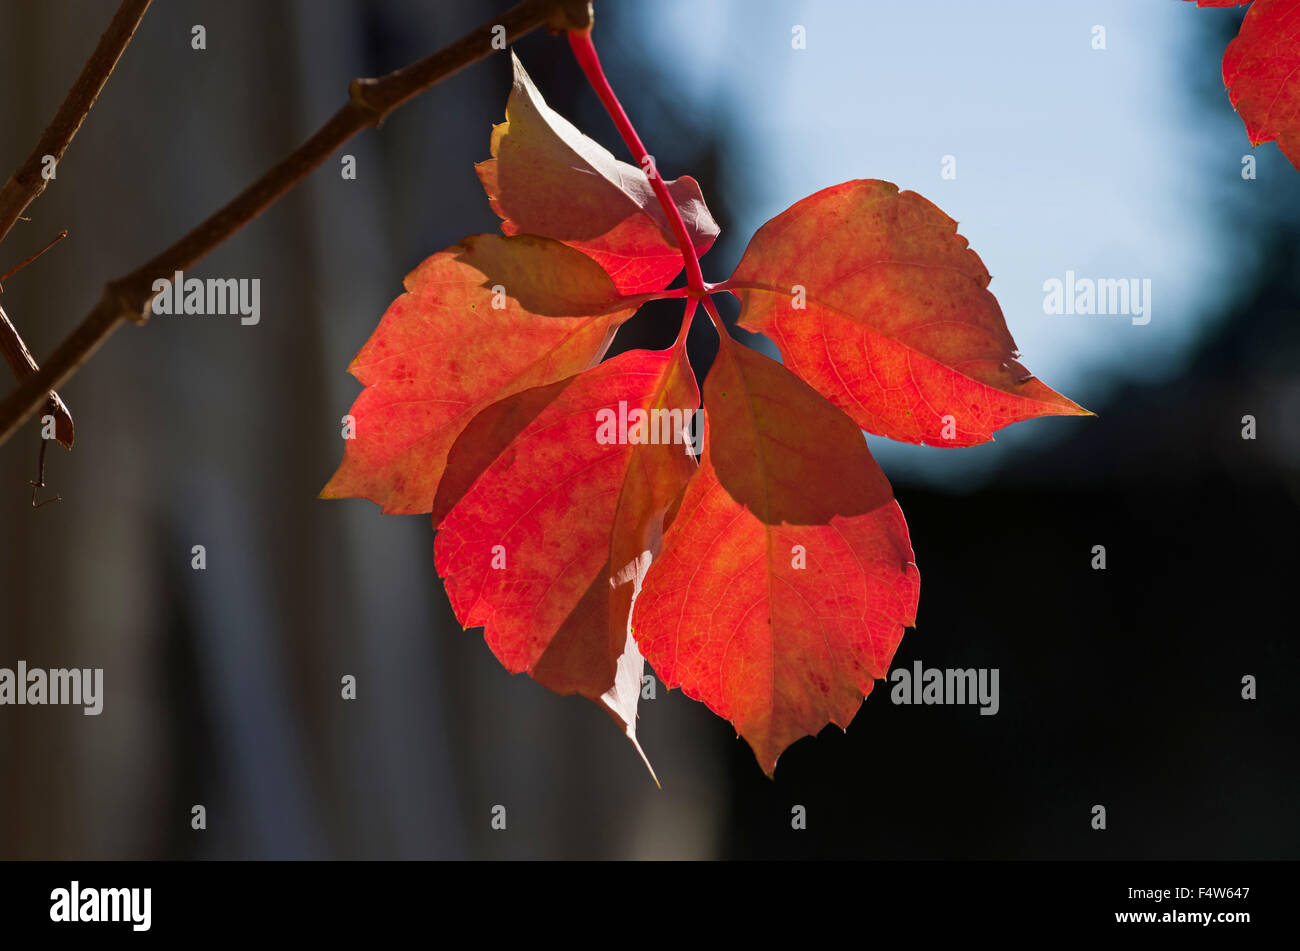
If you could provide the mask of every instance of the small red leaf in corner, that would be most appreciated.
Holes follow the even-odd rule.
[[[1245,125],[1252,146],[1275,140],[1295,167],[1300,170],[1300,0],[1254,0],[1243,21],[1238,34],[1229,44],[1223,60],[1223,78],[1230,99]],[[1200,7],[1227,7],[1244,5],[1252,0],[1197,0]]]

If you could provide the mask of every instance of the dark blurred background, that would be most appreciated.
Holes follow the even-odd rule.
[[[1240,178],[1247,140],[1222,88],[1219,62],[1242,14],[1177,3],[879,3],[597,0],[597,40],[611,80],[666,176],[695,175],[724,234],[704,263],[712,281],[729,274],[755,226],[806,193],[851,177],[884,177],[920,191],[954,216],[985,261],[1028,366],[1100,418],[1034,420],[978,449],[883,448],[873,439],[908,519],[924,582],[917,629],[905,635],[895,666],[998,667],[1002,708],[894,706],[880,684],[850,727],[794,744],[769,782],[727,723],[675,691],[641,703],[640,737],[665,786],[660,792],[602,711],[504,672],[475,631],[459,630],[432,567],[432,533],[425,517],[382,517],[371,503],[316,500],[342,454],[338,423],[360,388],[345,369],[414,265],[465,235],[498,227],[473,173],[510,89],[509,58],[488,58],[425,94],[341,150],[357,157],[358,179],[342,180],[336,158],[190,273],[262,279],[261,324],[187,318],[121,330],[62,391],[78,423],[75,451],[50,450],[47,479],[64,501],[31,510],[39,438],[31,422],[0,453],[0,666],[104,667],[104,714],[86,718],[77,707],[0,707],[0,858],[759,857],[1300,858],[1295,543],[1300,520],[1300,176],[1270,144],[1257,150],[1258,178]],[[1,301],[40,360],[96,301],[101,288],[198,222],[311,132],[342,102],[349,77],[387,72],[449,42],[509,5],[505,0],[174,1],[155,4],[46,192],[4,243],[1,271],[68,227],[65,243],[6,284]],[[0,176],[17,167],[56,108],[114,9],[110,0],[0,1]],[[1094,277],[1153,277],[1152,325],[1043,315],[1041,283],[1070,269]],[[538,32],[515,48],[549,103],[621,156],[618,140],[562,42]],[[671,344],[680,304],[648,305],[619,337],[617,348]],[[691,354],[705,367],[717,345],[698,321]],[[957,155],[959,179],[940,179],[940,157]],[[792,24],[807,26],[808,49],[790,49]],[[339,698],[344,674],[358,677],[358,700]],[[1107,806],[1107,831],[1090,829],[1092,805]],[[508,830],[490,829],[493,805],[508,807]],[[208,829],[190,829],[192,805],[206,805]],[[1258,678],[1258,700],[1241,700],[1242,676]],[[808,829],[790,829],[794,804],[807,807]],[[190,569],[194,544],[207,547],[207,570]],[[194,23],[207,28],[206,51],[189,46]],[[1258,439],[1240,438],[1244,414],[1257,417]],[[1107,547],[1107,570],[1089,567],[1096,544]],[[1107,26],[1107,50],[1090,47],[1096,24]]]

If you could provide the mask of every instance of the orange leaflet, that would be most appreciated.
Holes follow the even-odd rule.
[[[366,387],[351,408],[355,437],[347,439],[343,463],[321,493],[324,498],[365,497],[381,505],[386,514],[429,513],[452,445],[473,416],[494,401],[532,387],[563,379],[596,363],[603,357],[616,329],[636,309],[623,303],[607,275],[590,259],[557,241],[531,236],[478,235],[428,259],[405,279],[407,291],[393,302],[349,369]]]
[[[502,229],[506,234],[531,233],[558,239],[590,256],[606,270],[622,294],[635,294],[663,290],[682,269],[683,261],[665,214],[655,196],[645,170],[618,160],[548,106],[513,53],[514,85],[507,104],[507,121],[494,127],[491,142],[492,157],[476,167],[494,211],[503,219]],[[709,213],[695,179],[685,176],[665,183],[678,207],[698,256],[709,250],[720,229]]]
[[[727,285],[741,301],[740,326],[768,335],[778,346],[787,366],[847,413],[862,429],[902,441],[946,447],[963,447],[989,441],[994,431],[1018,421],[1043,415],[1088,415],[1087,411],[1032,377],[1016,359],[1019,355],[995,297],[986,289],[991,278],[978,256],[956,232],[956,222],[919,195],[883,181],[859,180],[828,188],[801,201],[759,228]]]
[[[636,654],[619,684],[619,661],[629,650],[628,616],[647,564],[658,550],[663,517],[696,468],[684,430],[700,400],[695,380],[683,350],[631,351],[559,383],[519,393],[478,415],[454,446],[435,510],[438,527],[434,559],[457,617],[464,627],[484,626],[486,642],[508,671],[525,672],[557,693],[579,693],[608,707],[634,741],[635,702],[640,690],[641,662]]]
[[[703,387],[708,415],[703,462],[691,481],[633,610],[633,635],[667,687],[678,686],[735,725],[769,776],[786,745],[831,723],[847,726],[876,679],[884,677],[906,626],[914,624],[920,581],[902,513],[854,422],[778,364],[756,352],[726,341]]]

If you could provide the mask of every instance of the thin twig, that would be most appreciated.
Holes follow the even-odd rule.
[[[9,364],[16,377],[21,381],[37,374],[39,368],[3,307],[0,307],[0,352]],[[72,448],[74,437],[74,423],[69,411],[60,396],[52,390],[45,393],[46,413],[55,419],[55,437],[67,450]]]
[[[120,324],[127,320],[144,323],[156,279],[170,279],[175,271],[187,269],[270,206],[361,129],[379,125],[387,115],[413,97],[493,52],[493,42],[503,26],[506,41],[511,43],[544,23],[554,31],[587,29],[591,22],[590,0],[526,0],[426,58],[380,78],[352,80],[348,101],[315,134],[220,210],[137,270],[108,284],[98,304],[52,354],[36,374],[20,383],[0,404],[0,444],[37,409],[46,392],[67,380]]]
[[[38,371],[38,367],[26,344],[5,311],[0,307],[0,350],[19,381]],[[47,395],[45,414],[53,417],[55,424],[55,437],[67,450],[72,448],[74,437],[74,422],[66,405],[57,392],[51,390]],[[64,229],[43,247],[0,277],[0,293],[4,293],[3,282],[29,265],[60,241],[67,237],[68,231]],[[41,488],[43,483],[45,445],[43,440],[41,452],[40,469]],[[33,497],[33,507],[41,507],[35,504],[35,491]]]
[[[0,189],[0,242],[18,220],[27,220],[22,213],[46,189],[48,161],[52,157],[55,169],[90,111],[150,5],[151,0],[123,0],[57,111],[26,159]],[[26,344],[9,318],[0,310],[0,347],[20,383],[39,370]],[[46,413],[55,417],[57,438],[64,447],[71,449],[75,427],[69,411],[58,393],[51,387],[46,394]],[[5,279],[48,250],[48,246],[6,274]],[[66,229],[51,245],[67,235]],[[42,448],[42,483],[44,442]]]
[[[48,182],[43,172],[46,166],[46,156],[52,156],[57,167],[72,140],[91,109],[148,8],[152,0],[122,0],[118,10],[50,123],[25,161],[0,190],[0,241],[4,238],[31,202],[43,192]]]
[[[0,293],[3,293],[3,282],[7,280],[34,262],[58,243],[68,236],[68,229],[63,229],[43,247],[0,276]]]
[[[54,497],[38,502],[38,494],[40,489],[45,487],[45,453],[49,441],[42,438],[38,459],[38,480],[28,482],[33,489],[32,496],[32,509],[38,509],[54,502],[61,501],[61,495],[56,493]]]

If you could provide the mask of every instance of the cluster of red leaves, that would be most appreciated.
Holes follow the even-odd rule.
[[[436,529],[435,564],[462,625],[480,627],[500,663],[560,693],[578,693],[604,705],[633,740],[644,656],[662,679],[732,722],[770,775],[783,748],[832,722],[846,727],[915,619],[920,580],[903,515],[861,432],[951,448],[987,442],[997,429],[1034,416],[1086,413],[1026,372],[989,285],[990,275],[948,217],[927,200],[882,181],[857,180],[827,189],[796,204],[759,229],[725,288],[741,300],[740,324],[775,341],[785,365],[725,338],[702,387],[706,421],[699,460],[679,442],[598,439],[598,419],[694,411],[702,402],[682,336],[665,352],[633,351],[602,360],[616,330],[647,297],[662,293],[683,268],[683,255],[645,171],[615,158],[548,107],[516,59],[513,91],[478,172],[505,235],[477,235],[421,263],[350,367],[365,388],[354,404],[355,436],[323,496],[370,498],[390,513],[431,513]],[[665,182],[697,254],[706,253],[719,232],[693,178]]]
[[[1252,146],[1275,140],[1294,166],[1300,169],[1300,0],[1230,0],[1195,0],[1200,7],[1231,7],[1251,4],[1237,35],[1228,46],[1223,61],[1223,79],[1231,101],[1244,123]]]

